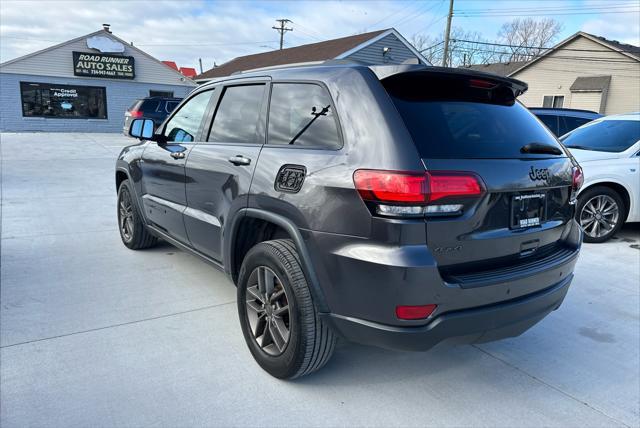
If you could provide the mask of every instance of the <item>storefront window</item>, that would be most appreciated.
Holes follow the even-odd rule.
[[[20,82],[23,117],[42,117],[78,119],[86,119],[90,118],[101,119],[107,119],[106,89],[102,87],[50,84],[44,83]]]

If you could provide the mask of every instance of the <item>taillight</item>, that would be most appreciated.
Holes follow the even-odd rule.
[[[576,192],[581,188],[584,182],[584,177],[582,169],[580,166],[574,166],[572,171],[573,173],[572,185],[572,189]]]
[[[141,118],[143,114],[142,111],[136,110],[132,110],[134,111],[129,111],[129,113],[130,117],[135,118]]]
[[[426,172],[429,177],[430,189],[430,202],[449,197],[470,197],[479,196],[484,193],[484,188],[479,179],[475,174],[462,172]]]
[[[396,306],[396,314],[397,318],[405,320],[412,320],[428,318],[433,312],[436,309],[437,305],[433,304],[427,304],[429,305],[411,306]]]
[[[421,173],[374,170],[357,170],[354,174],[355,187],[364,201],[374,203],[377,214],[389,216],[420,216],[426,214],[459,214],[463,205],[456,199],[482,196],[485,190],[481,180],[476,174],[468,172],[432,171]],[[455,203],[445,203],[453,198]]]
[[[354,181],[356,188],[363,199],[368,201],[389,202],[407,204],[422,204],[428,201],[428,183],[426,175],[410,173],[373,170],[357,170],[354,174]]]

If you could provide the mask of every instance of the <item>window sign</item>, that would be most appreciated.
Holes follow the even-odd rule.
[[[27,82],[20,82],[23,117],[42,117],[78,119],[94,118],[99,119],[107,119],[106,92],[105,87],[98,87]]]
[[[119,79],[135,79],[135,71],[134,58],[130,56],[113,55],[93,53],[73,52],[74,71],[74,75],[78,76],[110,78]]]

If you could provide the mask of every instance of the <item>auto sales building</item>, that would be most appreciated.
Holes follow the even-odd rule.
[[[136,99],[152,96],[183,97],[198,85],[179,72],[115,36],[107,28],[0,64],[0,132],[42,131],[47,132],[122,132],[124,113]]]

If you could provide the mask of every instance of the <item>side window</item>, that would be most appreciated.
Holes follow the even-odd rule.
[[[192,98],[183,105],[169,121],[166,126],[164,134],[168,142],[192,142],[197,134],[208,104],[213,94],[213,90],[208,90],[197,95]]]
[[[341,145],[337,123],[329,95],[323,87],[315,84],[295,83],[275,83],[272,90],[269,115],[268,144],[292,145],[332,149],[339,149]]]
[[[258,143],[258,127],[265,86],[264,84],[255,85],[235,86],[225,88],[222,98],[218,105],[209,136],[208,141],[213,142],[236,143]]]
[[[565,117],[560,117],[559,136],[563,135],[577,128],[590,121],[589,119],[573,117],[563,116]]]
[[[558,117],[553,115],[538,115],[538,118],[555,134],[557,134],[558,130]]]

